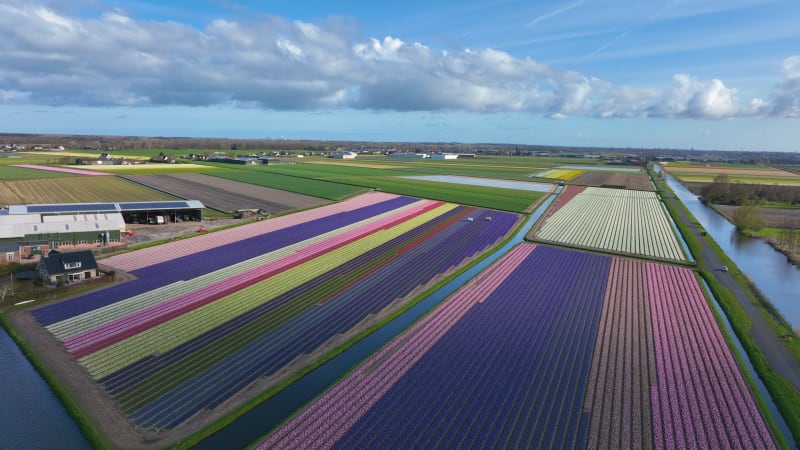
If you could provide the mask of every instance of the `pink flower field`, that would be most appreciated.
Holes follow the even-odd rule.
[[[263,441],[257,449],[352,448],[460,448],[533,447],[631,449],[715,448],[772,449],[776,445],[692,270],[670,265],[522,243],[391,342]]]
[[[15,167],[48,171],[55,172],[67,173],[71,174],[93,176],[106,176],[112,174],[93,171],[67,168],[39,165],[24,164],[22,165],[12,165]]]

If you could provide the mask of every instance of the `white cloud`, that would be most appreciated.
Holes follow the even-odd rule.
[[[769,102],[761,100],[759,104],[761,110],[768,110],[770,116],[790,118],[800,118],[800,56],[791,56],[784,59],[782,66],[784,79],[771,90],[769,97]]]
[[[303,58],[303,51],[298,46],[294,44],[290,41],[286,39],[278,39],[276,44],[283,52],[291,57],[299,58]]]
[[[800,56],[790,56],[784,60],[782,66],[784,74],[787,79],[795,79],[800,78]]]
[[[700,81],[685,74],[676,74],[673,78],[677,85],[669,99],[663,112],[666,116],[677,116],[722,118],[736,115],[742,109],[738,101],[735,89],[727,88],[721,80],[714,79],[709,82]]]
[[[740,99],[736,90],[718,79],[700,80],[682,73],[674,76],[674,89],[623,86],[490,48],[441,51],[390,36],[381,39],[359,36],[355,28],[336,19],[311,23],[267,16],[249,21],[213,20],[201,29],[177,22],[140,21],[117,10],[109,10],[94,18],[76,18],[55,9],[12,0],[0,6],[0,29],[5,30],[0,46],[0,102],[57,105],[183,105],[194,106],[228,104],[279,110],[304,110],[320,108],[356,108],[404,111],[522,111],[559,119],[569,116],[612,117],[677,117],[718,119],[765,114],[793,117],[800,115],[800,56],[787,57],[783,65],[784,78],[766,98]]]

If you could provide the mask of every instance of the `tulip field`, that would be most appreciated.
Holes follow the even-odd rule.
[[[341,344],[378,314],[401,306],[426,285],[496,243],[514,227],[518,215],[376,192],[362,195],[336,204],[107,258],[100,263],[131,273],[137,278],[33,311],[34,317],[53,335],[138,427],[156,430],[172,429],[203,412],[224,404],[261,379],[277,381],[317,359],[327,346]],[[493,220],[476,220],[490,214]]]
[[[578,176],[584,172],[584,170],[578,169],[564,169],[554,168],[535,174],[536,177],[558,179],[568,181]]]
[[[728,448],[776,448],[771,435],[692,270],[686,268],[523,242],[390,342],[261,442],[257,449],[354,448]]]
[[[686,257],[658,196],[655,192],[592,187],[570,186],[559,197],[565,197],[566,201],[558,200],[545,221],[538,230],[534,239],[576,247],[602,250],[610,252],[642,256],[665,260],[685,261]]]

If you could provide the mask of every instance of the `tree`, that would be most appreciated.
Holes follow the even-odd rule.
[[[766,226],[766,222],[761,215],[761,207],[757,205],[752,204],[740,206],[733,214],[732,219],[733,223],[740,232],[753,231],[758,231]]]
[[[11,281],[5,281],[1,283],[0,284],[0,304],[4,304],[5,302],[6,297],[9,293],[13,294],[13,282]]]
[[[708,184],[702,189],[701,194],[704,201],[708,203],[728,203],[730,196],[730,181],[728,175],[723,173],[716,176],[713,182]]]

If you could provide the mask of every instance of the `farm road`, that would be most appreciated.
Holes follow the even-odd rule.
[[[751,320],[752,324],[750,334],[763,353],[771,368],[791,383],[800,390],[800,362],[796,360],[783,343],[780,338],[765,320],[756,306],[750,300],[747,294],[738,283],[730,272],[724,272],[720,270],[723,264],[706,240],[700,236],[700,231],[694,221],[690,220],[685,210],[676,203],[680,200],[675,198],[673,194],[664,192],[664,199],[674,205],[679,212],[679,219],[688,225],[697,238],[702,248],[701,258],[704,263],[705,268],[710,268],[716,279],[733,293]]]

